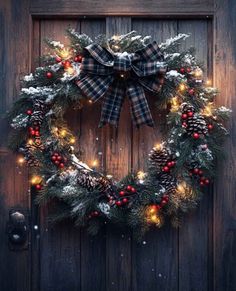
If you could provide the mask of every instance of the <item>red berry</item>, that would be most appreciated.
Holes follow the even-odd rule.
[[[119,194],[120,196],[124,196],[125,194],[125,192],[124,191],[120,191]]]
[[[29,109],[26,111],[27,115],[32,115],[33,111],[30,109]]]
[[[183,121],[182,126],[186,128],[187,127],[187,123],[185,121],[184,123]]]
[[[198,174],[200,175],[203,175],[203,171],[201,170],[200,169]]]
[[[56,164],[54,165],[59,165],[60,163],[60,162],[56,160],[54,163]]]
[[[136,191],[136,189],[132,187],[131,190],[131,192],[135,193]]]
[[[185,68],[181,67],[183,68],[180,68],[180,72],[181,74],[185,73]]]
[[[60,168],[64,168],[64,163],[60,163],[59,166]]]
[[[201,186],[204,186],[204,182],[202,180],[200,183]]]
[[[183,115],[182,113],[182,119],[187,119],[188,115],[184,113]]]
[[[163,167],[163,171],[165,172],[169,172],[169,170],[170,170],[168,166],[164,166],[166,167]]]
[[[188,93],[191,95],[195,94],[194,93],[194,89],[189,89]]]
[[[128,203],[128,199],[127,198],[123,198],[122,201],[124,204]]]
[[[208,185],[209,185],[210,182],[209,179],[205,179],[205,184]]]
[[[164,196],[163,194],[162,200],[164,200],[168,202],[169,200],[169,196],[165,194]]]
[[[191,72],[191,68],[188,67],[186,70],[189,74]]]
[[[169,167],[172,167],[172,162],[171,161],[167,163],[168,168]]]
[[[132,188],[129,184],[127,187],[128,192],[129,190],[130,192]]]
[[[117,201],[114,203],[118,206],[121,206],[122,204],[122,202],[121,201]]]
[[[198,168],[194,168],[193,171],[194,174],[199,174],[199,169]]]
[[[94,211],[93,214],[95,216],[99,216],[99,212],[98,211]]]
[[[42,188],[43,187],[39,184],[38,183],[35,187],[37,190],[41,190]]]
[[[37,131],[39,131],[39,127],[37,125],[34,129]]]
[[[59,161],[63,160],[62,159],[62,158],[59,154],[57,157],[58,162]]]
[[[35,131],[33,130],[31,130],[30,133],[31,135],[35,135]]]
[[[176,162],[175,161],[171,161],[172,167],[175,166]]]
[[[39,131],[35,131],[35,136],[40,136],[40,135]]]
[[[47,72],[46,75],[46,77],[50,79],[51,77],[52,79],[52,72]]]
[[[206,178],[205,177],[201,177],[200,180],[201,181],[203,181],[204,182]]]
[[[166,205],[168,202],[166,200],[162,200],[160,204],[161,207]]]
[[[209,130],[212,130],[213,129],[213,125],[212,124],[208,124],[208,126],[207,126]]]
[[[76,62],[81,62],[82,61],[82,57],[83,56],[79,55],[75,57],[74,60]]]
[[[57,157],[56,156],[52,156],[51,159],[52,161],[56,161]]]
[[[194,114],[192,111],[187,113],[188,117],[192,117]]]
[[[58,156],[59,154],[55,152],[54,155],[54,156]]]
[[[197,133],[193,133],[193,138],[195,139],[197,139],[201,136]]]
[[[63,63],[63,64],[65,68],[69,68],[71,65],[70,60],[69,62],[68,60]]]
[[[56,57],[55,59],[57,63],[60,63],[62,61],[61,57],[57,56]]]

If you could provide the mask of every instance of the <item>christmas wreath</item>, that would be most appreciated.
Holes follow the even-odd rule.
[[[214,99],[218,92],[207,81],[203,81],[203,67],[195,60],[193,49],[182,52],[178,50],[179,45],[189,35],[181,34],[158,45],[148,37],[143,37],[134,32],[109,38],[98,36],[94,41],[87,35],[78,33],[70,28],[67,32],[71,41],[68,47],[54,40],[45,40],[50,48],[50,53],[42,57],[43,66],[36,68],[35,72],[24,77],[21,92],[10,113],[12,120],[11,124],[14,129],[10,140],[11,147],[19,152],[18,164],[26,162],[31,166],[30,179],[32,189],[38,192],[38,202],[57,200],[58,212],[54,215],[54,219],[72,218],[77,225],[86,225],[91,233],[96,233],[99,227],[108,221],[129,226],[141,233],[145,231],[152,225],[161,227],[168,216],[174,226],[178,226],[183,213],[196,206],[206,187],[211,184],[214,176],[216,160],[222,152],[222,144],[227,133],[222,123],[229,117],[230,110],[224,107],[215,108]],[[115,181],[113,177],[98,171],[81,161],[81,154],[76,145],[76,138],[67,126],[64,115],[68,108],[81,108],[87,101],[93,103],[102,97],[103,103],[99,127],[107,123],[118,126],[120,110],[125,97],[129,98],[133,123],[138,127],[142,124],[153,125],[153,121],[145,94],[152,94],[159,106],[165,107],[168,112],[166,123],[168,128],[165,142],[154,146],[147,158],[149,162],[145,172],[139,171],[130,173],[120,181]]]

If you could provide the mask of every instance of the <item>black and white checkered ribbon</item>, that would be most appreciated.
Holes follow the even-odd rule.
[[[99,126],[101,127],[107,123],[117,126],[119,120],[121,108],[126,95],[130,100],[132,119],[135,125],[147,124],[149,126],[153,126],[153,121],[145,94],[145,91],[156,93],[160,91],[166,70],[166,66],[163,60],[163,56],[156,42],[152,42],[142,49],[138,50],[134,53],[113,53],[102,47],[97,44],[92,44],[86,47],[83,60],[81,64],[81,72],[77,84],[83,93],[94,102],[105,96],[102,108],[101,117]]]

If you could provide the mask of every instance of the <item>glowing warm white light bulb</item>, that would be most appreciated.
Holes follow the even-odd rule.
[[[42,177],[36,175],[32,176],[32,177],[30,181],[31,184],[33,185],[40,184],[42,180]]]
[[[25,162],[25,161],[24,157],[19,157],[17,161],[17,162],[19,165],[23,165]]]
[[[187,86],[183,83],[182,82],[179,86],[179,90],[182,92],[185,91],[186,87]]]

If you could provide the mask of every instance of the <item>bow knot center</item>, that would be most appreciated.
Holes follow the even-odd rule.
[[[113,68],[115,71],[122,72],[126,72],[131,70],[131,56],[132,55],[125,52],[123,53],[119,53],[115,54],[114,59],[114,64]]]

